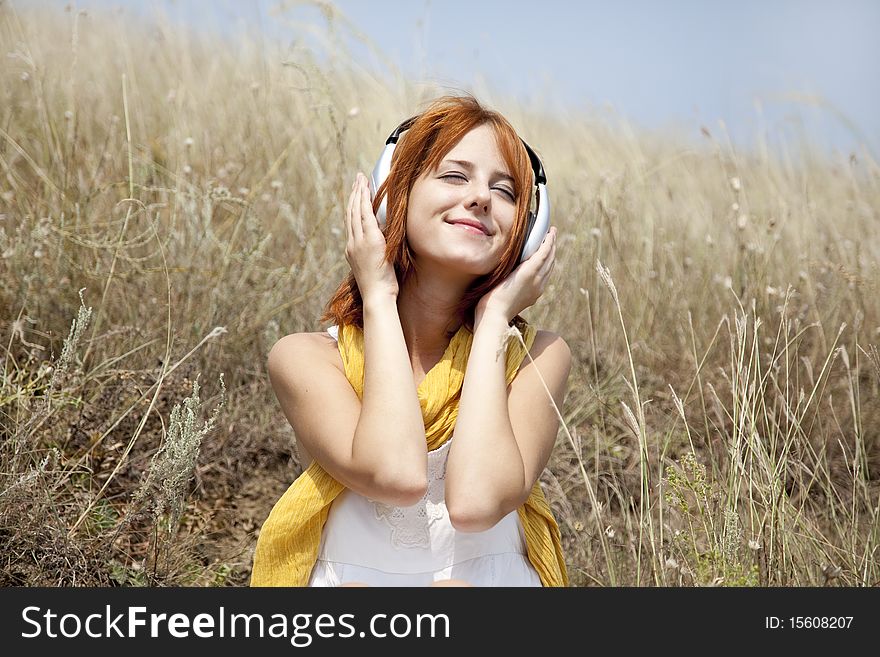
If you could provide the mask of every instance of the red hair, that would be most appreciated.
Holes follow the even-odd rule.
[[[433,101],[428,107],[402,135],[395,149],[388,178],[379,188],[373,200],[373,211],[377,210],[386,192],[388,196],[385,232],[386,248],[385,259],[393,264],[400,286],[416,273],[413,254],[406,238],[406,220],[410,191],[421,173],[435,169],[450,150],[471,130],[484,124],[492,125],[500,152],[514,180],[516,208],[511,237],[494,272],[478,277],[467,290],[456,309],[459,320],[472,333],[476,303],[516,268],[525,241],[534,175],[529,157],[521,140],[509,122],[500,113],[484,108],[473,96],[444,96]],[[333,321],[336,325],[353,324],[363,329],[362,299],[353,273],[349,272],[326,305],[320,321]],[[525,320],[518,316],[514,319],[519,324]]]

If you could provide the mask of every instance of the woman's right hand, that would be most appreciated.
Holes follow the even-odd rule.
[[[373,211],[369,183],[365,175],[358,172],[349,201],[346,218],[348,238],[345,254],[356,280],[362,300],[375,297],[390,296],[395,299],[400,291],[395,271],[391,263],[385,260],[386,241]]]

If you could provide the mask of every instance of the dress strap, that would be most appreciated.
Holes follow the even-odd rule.
[[[338,333],[339,327],[336,325],[331,325],[331,326],[326,329],[326,330],[334,340],[338,341]]]

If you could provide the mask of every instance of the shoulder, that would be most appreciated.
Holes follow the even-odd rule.
[[[565,340],[555,332],[538,330],[528,355],[524,357],[519,369],[508,387],[508,398],[510,407],[517,410],[511,412],[521,413],[527,408],[526,414],[534,414],[537,410],[533,400],[545,398],[548,392],[557,408],[562,408],[568,384],[572,359],[571,351]],[[551,405],[543,409],[549,414],[545,419],[549,426],[555,422],[555,411],[550,413]],[[555,436],[555,427],[552,432],[547,433],[548,439],[551,433]],[[536,421],[534,416],[528,422]]]
[[[559,368],[569,370],[571,362],[571,350],[566,341],[558,334],[552,331],[542,330],[537,330],[533,343],[529,351],[531,360],[527,354],[519,367],[520,372],[528,366],[532,361],[550,363]]]
[[[270,372],[283,367],[296,367],[312,363],[317,360],[330,362],[341,370],[344,369],[341,357],[339,353],[336,340],[326,332],[306,332],[289,334],[279,339],[273,346],[268,355],[268,365]]]
[[[558,334],[552,331],[542,330],[537,330],[532,349],[550,349],[555,352],[560,353],[568,353],[570,356],[570,350],[566,341]]]

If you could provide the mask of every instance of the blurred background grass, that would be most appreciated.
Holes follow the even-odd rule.
[[[307,48],[224,43],[165,24],[128,25],[106,12],[11,7],[0,2],[0,81],[0,343],[4,348],[0,388],[0,585],[246,585],[258,527],[300,469],[293,435],[268,385],[264,359],[276,340],[287,333],[322,330],[316,318],[347,269],[342,234],[345,191],[358,170],[369,171],[389,131],[432,98],[456,90],[404,79],[379,80],[343,56],[321,64]],[[526,318],[565,337],[575,357],[556,450],[541,480],[560,525],[573,585],[876,585],[880,580],[877,559],[880,476],[879,240],[880,169],[866,150],[843,157],[735,147],[722,129],[703,127],[699,146],[588,114],[536,112],[489,89],[478,89],[478,98],[504,113],[545,161],[560,240],[553,282]]]

